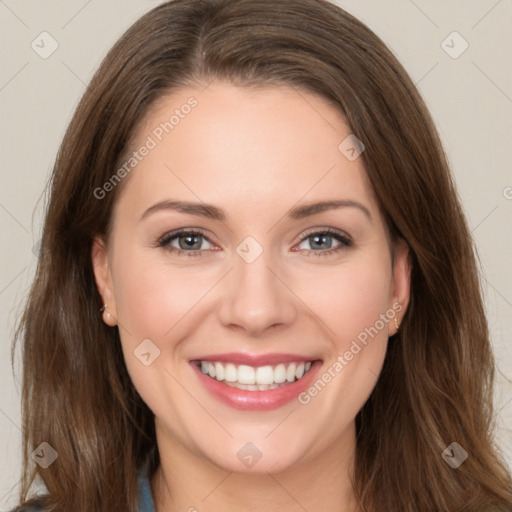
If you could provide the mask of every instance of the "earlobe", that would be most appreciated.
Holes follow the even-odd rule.
[[[393,270],[393,297],[390,306],[395,313],[395,317],[390,329],[390,336],[397,333],[408,306],[410,297],[410,287],[411,265],[409,247],[405,240],[399,239],[395,247],[395,258]]]
[[[91,252],[91,260],[97,288],[103,301],[103,306],[101,310],[104,322],[111,327],[117,324],[116,317],[117,319],[115,299],[106,245],[103,239],[96,237],[93,241]]]

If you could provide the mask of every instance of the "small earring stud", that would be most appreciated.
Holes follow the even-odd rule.
[[[398,316],[395,316],[394,321],[395,319],[395,324],[397,332],[398,332],[399,329]]]
[[[107,311],[106,310],[107,308],[107,304],[104,304],[100,311],[104,312],[106,311],[106,315],[107,320],[110,320],[112,317],[111,313]]]

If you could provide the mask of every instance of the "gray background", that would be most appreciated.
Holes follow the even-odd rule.
[[[363,21],[387,43],[404,65],[424,97],[438,127],[455,176],[458,188],[480,255],[487,309],[498,368],[496,397],[497,440],[512,467],[512,276],[511,263],[512,177],[510,162],[512,123],[512,0],[506,0],[338,0],[338,4]],[[21,458],[19,351],[16,360],[16,377],[11,370],[10,351],[14,322],[19,312],[35,269],[34,247],[40,238],[41,222],[41,196],[67,123],[92,74],[109,48],[128,26],[160,1],[101,0],[0,0],[0,113],[1,123],[0,150],[0,226],[2,233],[0,274],[0,509],[7,509],[15,503]],[[58,48],[48,57],[51,44],[58,44]],[[41,32],[48,32],[56,43],[46,36]]]

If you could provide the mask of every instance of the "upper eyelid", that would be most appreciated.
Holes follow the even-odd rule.
[[[183,229],[174,230],[167,232],[157,239],[159,243],[168,239],[173,239],[180,235],[193,233],[194,234],[199,234],[208,240],[213,243],[211,239],[206,233],[206,231],[199,228],[187,228]]]
[[[347,233],[343,230],[327,227],[322,228],[311,228],[300,235],[300,241],[302,241],[313,234],[318,233],[326,233],[330,235],[336,235],[344,237],[351,241],[352,241],[352,237]]]

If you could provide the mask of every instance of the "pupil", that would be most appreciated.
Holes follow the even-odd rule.
[[[200,242],[198,243],[194,241],[194,239],[198,239],[200,237],[197,235],[184,235],[186,236],[182,236],[181,239],[185,239],[186,248],[193,248],[195,244],[200,246]]]
[[[328,246],[326,247],[330,247],[330,244],[326,243],[328,242],[325,242],[328,237],[329,239],[329,235],[323,235],[315,234],[317,235],[313,235],[314,239],[314,244],[321,243],[323,242],[324,243]],[[320,240],[320,242],[317,241]]]

